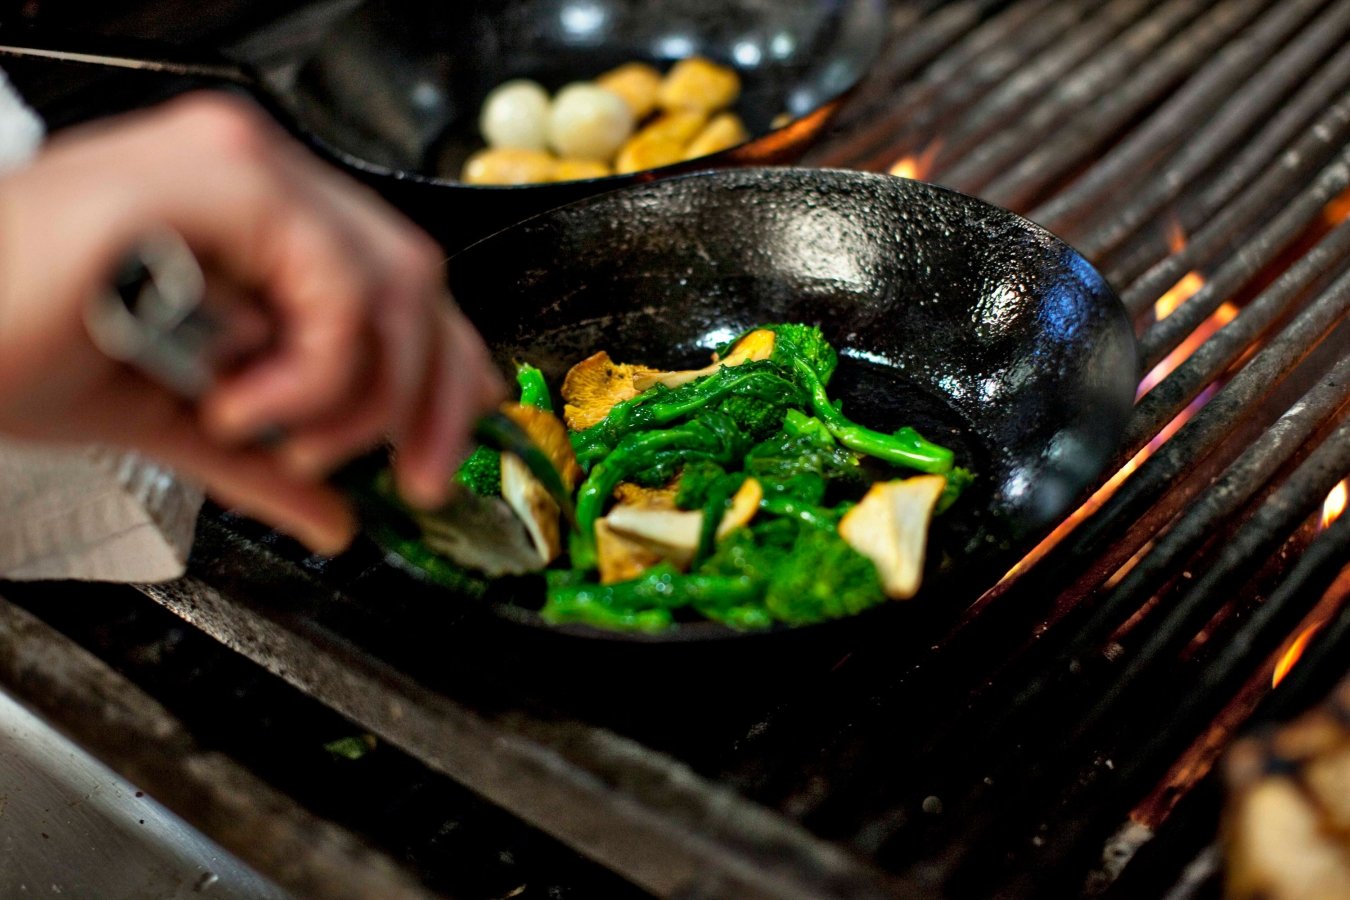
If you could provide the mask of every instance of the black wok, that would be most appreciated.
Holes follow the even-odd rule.
[[[758,322],[817,322],[841,351],[841,365],[830,390],[853,419],[875,427],[917,426],[927,437],[956,448],[958,462],[977,473],[975,485],[934,527],[924,588],[914,601],[887,604],[846,620],[748,636],[710,622],[685,623],[660,634],[618,634],[579,625],[553,628],[538,617],[543,583],[529,579],[494,584],[486,606],[499,619],[570,638],[676,645],[735,637],[762,641],[861,626],[869,629],[955,616],[1068,510],[1113,454],[1130,410],[1138,377],[1134,338],[1123,308],[1106,282],[1081,256],[1045,230],[1005,210],[945,189],[905,179],[843,171],[750,169],[687,176],[626,189],[551,211],[492,236],[451,258],[451,289],[505,368],[522,359],[541,367],[556,387],[571,364],[601,348],[618,360],[674,367],[703,365],[714,345]]]
[[[451,251],[531,215],[586,196],[659,176],[717,166],[775,163],[793,160],[826,124],[842,95],[855,85],[874,60],[885,34],[885,4],[878,0],[636,0],[492,0],[428,4],[397,0],[372,0],[359,4],[333,4],[352,11],[319,27],[314,15],[273,41],[256,38],[214,62],[185,57],[171,48],[5,25],[0,31],[0,54],[80,53],[79,61],[191,76],[246,91],[317,151],[374,187],[424,226]],[[754,139],[717,154],[659,169],[584,181],[511,187],[469,186],[456,181],[465,157],[482,146],[476,118],[489,90],[512,77],[533,77],[550,89],[598,75],[622,61],[647,60],[662,66],[696,53],[733,65],[742,77],[743,93],[736,106]],[[270,43],[295,49],[279,54],[257,49]]]

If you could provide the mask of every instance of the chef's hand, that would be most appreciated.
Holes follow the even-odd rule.
[[[248,104],[224,96],[197,95],[56,139],[31,167],[0,180],[0,433],[43,441],[107,443],[140,450],[203,482],[217,498],[294,534],[319,552],[334,552],[346,545],[355,530],[351,511],[322,480],[336,465],[387,438],[397,446],[397,485],[408,500],[428,507],[442,500],[474,417],[499,401],[502,388],[478,334],[446,300],[440,252],[432,241],[367,190],[320,164]],[[183,235],[207,270],[208,296],[253,310],[246,329],[273,331],[268,349],[225,377],[193,409],[135,372],[106,359],[91,343],[82,320],[83,303],[108,282],[121,257],[143,236],[164,225]],[[279,428],[289,437],[278,449],[260,449],[256,437]]]

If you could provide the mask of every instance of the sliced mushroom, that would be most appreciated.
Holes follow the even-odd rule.
[[[630,482],[620,482],[612,495],[618,504],[653,508],[676,509],[675,499],[678,493],[678,483],[674,481],[661,487],[646,487]]]
[[[602,584],[612,584],[637,578],[648,569],[662,561],[662,555],[647,544],[612,528],[605,519],[597,521],[595,529],[600,579]]]
[[[566,375],[561,391],[564,402],[564,418],[568,427],[574,430],[584,430],[602,421],[616,404],[634,397],[641,391],[633,384],[635,375],[657,371],[644,366],[620,364],[614,362],[605,351],[600,351],[576,364]]]
[[[518,457],[505,452],[502,456],[502,497],[523,523],[544,566],[562,553],[560,510],[555,500]],[[555,416],[545,410],[516,404],[504,404],[501,411],[518,424],[551,461],[569,490],[574,487],[581,473],[565,428]]]
[[[733,530],[748,525],[755,515],[763,498],[763,488],[756,479],[750,478],[745,480],[733,496],[729,507],[724,514],[717,528],[716,536],[719,541]]]
[[[701,511],[645,504],[621,504],[614,507],[607,516],[597,522],[597,544],[608,542],[612,545],[608,550],[603,546],[599,547],[602,583],[612,583],[604,580],[607,552],[611,556],[610,565],[616,581],[634,577],[663,559],[685,569],[692,561],[701,537],[703,516]],[[733,496],[730,506],[719,523],[716,536],[719,540],[734,529],[748,524],[756,513],[763,495],[762,486],[755,479],[747,479]],[[618,578],[619,572],[630,573]]]
[[[682,568],[688,566],[696,553],[701,531],[702,513],[695,510],[666,509],[626,505],[620,505],[611,510],[604,520],[610,529],[642,544],[659,555],[660,559],[669,561]]]
[[[772,355],[775,343],[775,333],[766,329],[757,329],[747,334],[733,346],[726,356],[701,369],[665,372],[651,370],[634,374],[633,383],[640,393],[659,383],[671,388],[675,388],[701,377],[712,374],[724,366],[735,366],[746,362],[766,359]]]
[[[876,567],[885,592],[891,599],[908,599],[916,594],[921,583],[928,530],[934,508],[945,487],[945,477],[938,475],[926,475],[873,485],[861,502],[844,516],[839,525],[839,533],[855,550],[872,560]]]

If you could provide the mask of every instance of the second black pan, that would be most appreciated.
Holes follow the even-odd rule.
[[[1045,230],[1005,210],[935,186],[887,176],[824,170],[752,169],[693,175],[617,191],[557,209],[500,232],[451,259],[451,289],[505,368],[522,359],[541,367],[556,388],[570,365],[601,348],[617,360],[680,368],[705,364],[712,347],[757,323],[796,321],[819,324],[842,354],[832,391],[852,418],[874,427],[916,426],[926,437],[956,448],[959,463],[975,471],[977,483],[933,528],[925,585],[916,600],[882,605],[850,619],[778,632],[801,633],[901,618],[954,615],[999,578],[1013,561],[1067,511],[1114,453],[1132,404],[1138,372],[1133,334],[1123,309],[1108,284],[1080,255]],[[543,585],[530,580],[498,584],[487,600],[496,617],[573,639],[684,644],[742,636],[714,622],[689,623],[656,635],[612,633],[583,626],[551,627],[537,616]]]

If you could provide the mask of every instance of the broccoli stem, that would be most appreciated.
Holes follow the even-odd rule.
[[[520,403],[525,406],[535,407],[551,413],[555,410],[546,380],[541,370],[527,363],[519,363],[517,369],[516,377],[520,392]]]
[[[829,399],[824,386],[809,363],[801,359],[793,359],[793,369],[810,392],[813,411],[837,440],[853,451],[897,465],[905,466],[925,473],[943,474],[951,470],[955,456],[951,450],[926,440],[912,428],[906,427],[889,436],[857,424],[846,418]]]
[[[760,508],[765,512],[782,517],[796,519],[810,526],[831,530],[836,528],[837,522],[832,516],[827,515],[818,507],[798,501],[790,497],[780,496],[765,496],[760,503]]]
[[[749,577],[734,575],[681,574],[668,564],[661,564],[632,580],[609,585],[590,583],[554,587],[549,591],[548,603],[556,607],[573,606],[577,604],[596,603],[613,612],[632,612],[648,609],[671,609],[694,605],[723,608],[741,606],[756,599],[762,587]]]

